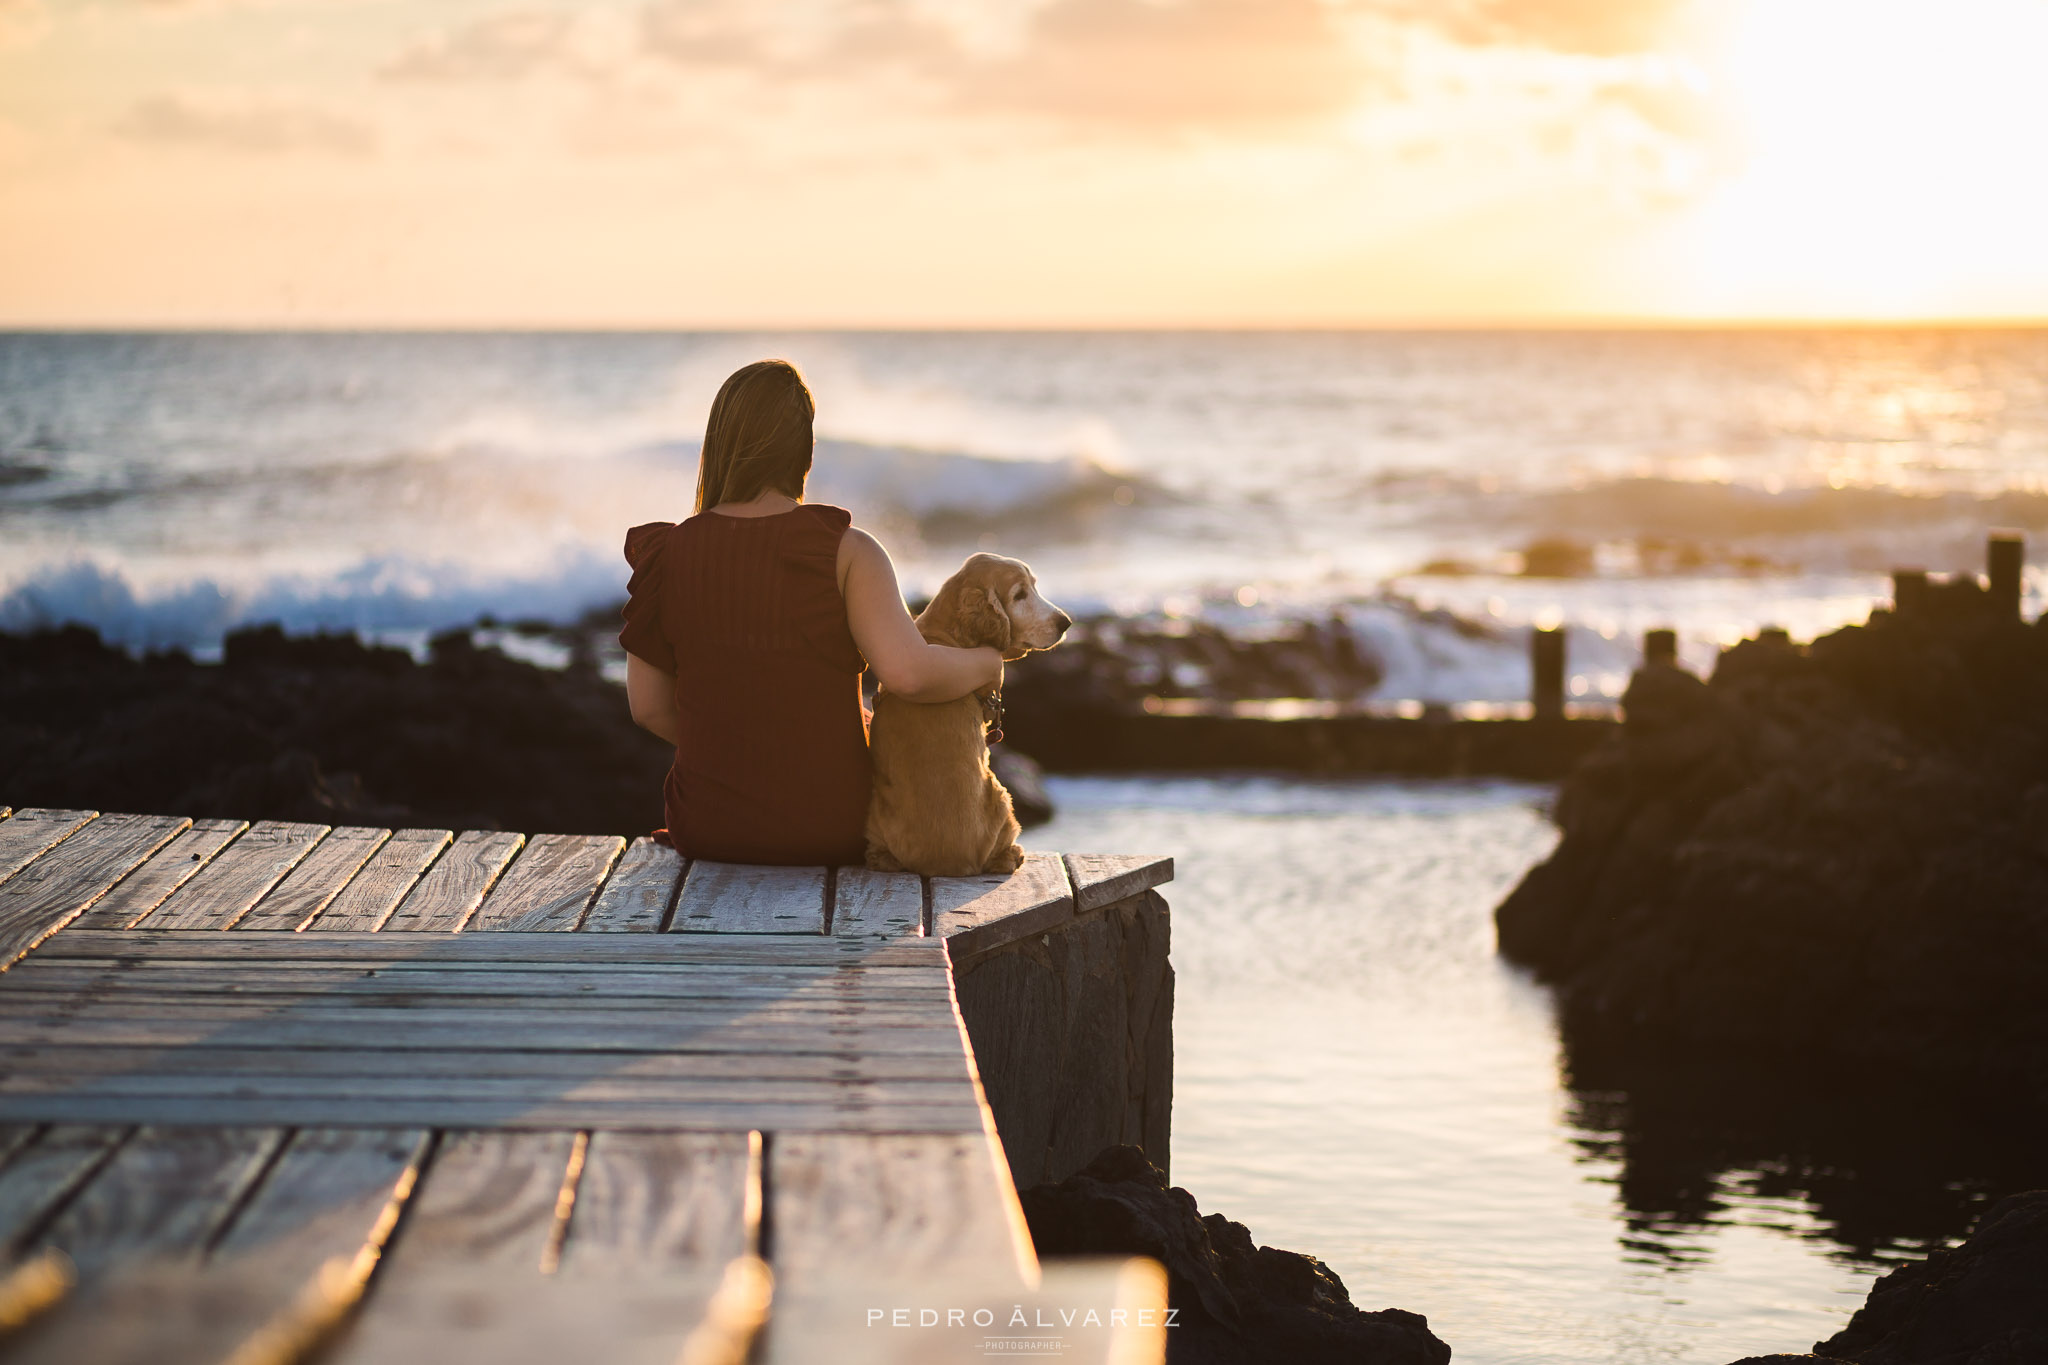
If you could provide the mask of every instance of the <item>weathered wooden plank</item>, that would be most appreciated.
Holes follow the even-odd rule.
[[[934,935],[946,941],[948,952],[956,963],[1007,943],[1051,929],[1073,917],[1074,903],[1063,861],[1056,853],[1028,852],[1024,865],[1006,877],[931,878]]]
[[[922,933],[923,888],[920,877],[906,873],[885,873],[857,867],[836,868],[831,913],[831,931],[837,937],[916,937]]]
[[[283,1102],[356,1099],[372,1110],[386,1103],[414,1103],[444,1099],[452,1103],[642,1105],[650,1107],[698,1104],[816,1104],[884,1110],[898,1105],[918,1109],[972,1100],[972,1090],[959,1079],[857,1079],[832,1076],[790,1078],[615,1075],[596,1069],[581,1078],[387,1075],[383,1076],[147,1074],[123,1073],[97,1075],[86,1085],[51,1076],[11,1075],[0,1085],[0,1101],[27,1103],[38,1096],[88,1094],[96,1099],[275,1100]]]
[[[51,1209],[100,1166],[128,1134],[123,1127],[58,1125],[39,1130],[35,1139],[16,1153],[0,1171],[0,1261],[22,1250],[24,1240],[38,1228]]]
[[[17,1346],[25,1330],[31,1330],[54,1308],[59,1307],[74,1288],[75,1276],[68,1262],[60,1253],[52,1251],[39,1254],[12,1264],[0,1265],[0,1339]],[[17,1352],[10,1350],[9,1358],[14,1359]]]
[[[117,815],[99,817],[0,884],[0,972],[74,918],[180,832],[189,822],[181,817]]]
[[[762,1004],[785,999],[828,1000],[870,999],[941,1005],[948,992],[932,973],[902,968],[722,968],[703,964],[677,965],[666,970],[609,964],[570,963],[552,971],[544,964],[440,964],[415,968],[406,964],[246,963],[209,964],[175,960],[137,963],[75,962],[44,965],[31,975],[27,963],[16,967],[21,979],[7,982],[0,999],[48,1004],[46,997],[89,993],[96,997],[132,992],[140,996],[196,994],[225,999],[352,992],[360,996],[413,991],[460,996],[511,996],[549,1001],[578,1000],[593,1004],[606,995],[612,1008],[638,1008],[643,1001],[682,1007],[697,1003]]]
[[[84,826],[98,814],[94,811],[27,808],[12,815],[0,825],[0,880],[11,877],[38,856]]]
[[[173,893],[142,922],[155,929],[227,929],[300,862],[330,827],[323,825],[265,821],[252,826]]]
[[[383,1272],[395,1281],[436,1266],[467,1265],[537,1273],[553,1232],[574,1137],[570,1132],[469,1131],[444,1134],[412,1202]]]
[[[334,993],[261,995],[198,992],[154,993],[129,983],[91,994],[6,992],[0,996],[16,1008],[12,1019],[56,1023],[83,1013],[105,1020],[161,1018],[168,1022],[203,1020],[260,1022],[286,1019],[398,1023],[402,1015],[425,1025],[442,1021],[487,1023],[508,1027],[607,1024],[656,1027],[685,1022],[697,1025],[781,1020],[823,1027],[841,1027],[861,1023],[911,1023],[950,1027],[951,1013],[944,1001],[930,999],[872,999],[861,996],[772,996],[757,1000],[665,1001],[651,996],[618,1003],[595,996],[520,997],[508,994],[472,997],[391,992],[357,995]]]
[[[244,935],[140,929],[125,932],[81,931],[76,924],[38,950],[36,960],[70,959],[231,961],[235,960],[364,962],[408,960],[554,964],[597,963],[656,964],[667,962],[783,966],[944,967],[934,940],[840,940],[819,936],[666,935],[643,939],[601,934],[501,933],[473,936],[398,937],[389,932],[282,935]]]
[[[96,1285],[89,1287],[10,1346],[9,1365],[68,1365],[79,1360],[108,1365],[218,1365],[267,1324],[292,1311],[306,1285],[334,1258],[347,1258],[380,1241],[413,1160],[425,1146],[425,1131],[317,1129],[296,1134],[203,1264],[157,1260],[117,1265]]]
[[[676,898],[687,862],[675,849],[657,843],[649,836],[640,836],[627,848],[582,925],[583,932],[658,932]]]
[[[695,1267],[714,1271],[747,1250],[748,1142],[747,1133],[598,1132],[590,1139],[562,1251],[562,1273],[582,1275]]]
[[[715,1271],[693,1271],[663,1276],[641,1274],[598,1277],[509,1273],[492,1269],[441,1264],[403,1274],[381,1273],[368,1306],[323,1361],[336,1365],[445,1365],[449,1362],[486,1361],[494,1365],[561,1365],[565,1362],[601,1361],[606,1365],[709,1365],[710,1360],[737,1365],[745,1356],[683,1357],[683,1343],[702,1320],[719,1281]]]
[[[245,820],[197,820],[70,923],[69,930],[125,930],[153,911],[248,827]]]
[[[466,927],[469,931],[565,931],[577,928],[610,869],[625,847],[625,840],[616,836],[545,834],[534,836],[485,898]]]
[[[236,1266],[232,1271],[186,1258],[120,1265],[79,1289],[21,1334],[7,1340],[7,1365],[220,1365],[271,1316],[296,1297],[303,1283],[256,1266]]]
[[[197,1254],[233,1208],[234,1203],[286,1136],[281,1130],[269,1128],[178,1128],[144,1128],[118,1150],[111,1161],[70,1201],[37,1241],[65,1252],[84,1278],[99,1273],[115,1260]]]
[[[923,1278],[908,1292],[903,1281],[849,1267],[835,1278],[777,1283],[770,1328],[757,1359],[764,1365],[804,1365],[823,1360],[838,1365],[952,1365],[991,1357],[1056,1358],[1071,1365],[1157,1365],[1165,1359],[1167,1296],[1165,1272],[1150,1259],[1065,1261],[1049,1265],[1036,1288],[1024,1289],[999,1277],[976,1276],[967,1270]],[[919,1315],[922,1308],[937,1309],[929,1323]]]
[[[448,830],[400,829],[376,849],[368,862],[306,928],[321,931],[372,931],[382,927],[403,898],[412,889],[435,858],[450,844],[454,836]]]
[[[403,1012],[357,1016],[338,1014],[316,1016],[264,1015],[240,1022],[200,1016],[172,1019],[159,1012],[132,1019],[90,1016],[47,1022],[0,1018],[0,1048],[15,1049],[53,1044],[122,1047],[370,1049],[395,1054],[464,1050],[532,1051],[537,1040],[532,1021],[507,1021],[487,1017],[412,1021],[395,1017]],[[679,1018],[651,1021],[639,1015],[622,1022],[551,1021],[545,1041],[548,1049],[566,1052],[622,1052],[677,1051],[818,1053],[863,1048],[950,1053],[962,1048],[957,1028],[920,1024],[883,1025],[789,1017],[761,1022]]]
[[[360,973],[336,979],[299,972],[306,984],[189,980],[206,972],[191,972],[182,980],[162,981],[171,972],[122,972],[74,982],[52,982],[47,977],[8,988],[0,996],[21,1017],[58,1017],[75,1009],[118,1009],[132,1014],[156,1007],[181,1015],[195,1009],[222,1009],[234,1014],[405,1008],[461,1015],[481,1010],[523,1009],[540,1019],[559,1019],[566,1012],[586,1020],[608,1015],[670,1015],[752,1017],[771,1015],[865,1015],[940,1020],[951,1016],[945,990],[932,990],[926,982],[903,988],[841,986],[824,977],[816,986],[727,987],[707,979],[698,991],[671,977],[669,987],[613,988],[601,977],[578,989],[531,972],[516,972],[491,981],[481,972],[455,972],[434,978],[395,980]],[[536,986],[520,991],[520,977]]]
[[[385,931],[456,931],[467,921],[524,843],[522,834],[490,831],[467,831],[459,836],[401,901],[382,926]]]
[[[671,929],[686,933],[821,935],[824,928],[825,868],[770,867],[723,863],[694,859],[685,878]]]
[[[1174,871],[1172,857],[1145,855],[1070,854],[1063,855],[1075,899],[1076,913],[1085,913],[1136,895],[1172,880]]]
[[[0,1125],[0,1168],[4,1168],[7,1161],[18,1150],[33,1142],[40,1131],[38,1125],[30,1124]]]
[[[616,1077],[874,1081],[900,1079],[965,1082],[969,1076],[964,1053],[909,1053],[818,1050],[804,1053],[680,1051],[595,1059],[574,1051],[411,1051],[402,1053],[304,1048],[235,1048],[226,1046],[163,1048],[50,1045],[13,1054],[7,1064],[14,1074],[68,1077],[77,1080],[104,1074],[145,1073],[160,1076],[267,1077],[313,1076],[383,1078],[399,1067],[416,1077],[509,1078],[528,1077],[557,1082],[580,1080],[600,1073]],[[26,1140],[36,1129],[23,1124],[16,1130]]]
[[[284,878],[232,926],[238,930],[289,931],[299,929],[321,912],[390,836],[390,830],[359,827],[339,827],[326,834]]]
[[[966,1269],[1021,1287],[1037,1265],[1006,1169],[1000,1168],[991,1143],[980,1133],[944,1136],[873,1133],[819,1135],[777,1134],[769,1151],[770,1222],[773,1228],[773,1262],[785,1283],[827,1279],[845,1269],[847,1247],[859,1247],[862,1270],[912,1283],[933,1275]]]
[[[524,1103],[438,1097],[380,1103],[374,1116],[365,1114],[363,1099],[134,1097],[75,1095],[0,1098],[0,1121],[17,1121],[25,1110],[53,1113],[56,1122],[113,1124],[138,1122],[211,1128],[242,1126],[413,1126],[473,1130],[554,1132],[558,1130],[651,1129],[670,1131],[725,1131],[740,1128],[795,1132],[980,1133],[980,1108],[963,1102],[926,1105],[765,1101],[741,1103],[597,1102],[571,1098]]]
[[[354,1253],[368,1238],[408,1169],[424,1157],[425,1129],[371,1128],[363,1129],[304,1129],[295,1133],[248,1203],[239,1211],[211,1255],[217,1261],[259,1259],[272,1270],[299,1279],[311,1277],[329,1257]]]

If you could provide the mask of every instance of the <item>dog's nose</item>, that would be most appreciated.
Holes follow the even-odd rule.
[[[1058,629],[1058,634],[1063,637],[1073,623],[1072,618],[1063,612],[1057,612],[1056,617]]]

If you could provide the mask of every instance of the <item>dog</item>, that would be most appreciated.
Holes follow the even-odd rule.
[[[866,825],[867,865],[875,870],[951,876],[1014,872],[1024,860],[1010,794],[991,772],[986,731],[1000,719],[999,695],[978,693],[948,703],[916,704],[882,691],[877,692],[870,729],[873,787]],[[1008,661],[1056,645],[1073,623],[1068,615],[1038,593],[1034,574],[1022,561],[980,552],[972,556],[948,579],[915,622],[929,643],[959,647],[994,646]]]

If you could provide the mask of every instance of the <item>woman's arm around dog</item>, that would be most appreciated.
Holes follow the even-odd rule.
[[[893,565],[882,545],[859,528],[849,528],[842,537],[838,555],[838,574],[852,635],[881,685],[892,694],[917,704],[950,702],[987,687],[999,687],[1002,679],[1001,653],[990,647],[963,649],[927,643],[905,606]]]

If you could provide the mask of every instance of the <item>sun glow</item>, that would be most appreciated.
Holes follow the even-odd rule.
[[[1698,208],[1688,226],[1694,308],[1701,312],[1854,317],[2011,315],[2016,288],[2035,297],[2048,274],[2048,182],[2039,140],[2048,126],[2048,88],[2038,64],[2048,45],[2048,4],[2041,0],[1754,0],[1728,37],[1720,66],[1738,173]]]

